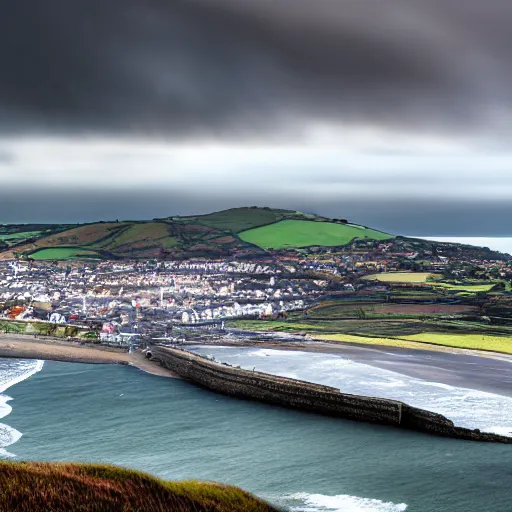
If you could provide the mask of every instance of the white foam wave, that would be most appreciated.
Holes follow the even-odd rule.
[[[4,363],[0,369],[0,393],[35,374],[43,368],[43,361],[23,360],[9,360]],[[0,426],[0,457],[12,457],[15,456],[4,449],[17,442],[21,438],[22,433],[15,429],[3,423]],[[10,414],[12,408],[8,403],[12,398],[4,394],[0,394],[0,418],[3,418]]]
[[[22,436],[21,432],[5,424],[0,424],[0,457],[14,457],[14,454],[8,452],[5,448],[17,442]]]
[[[25,380],[43,369],[44,361],[36,360],[14,360],[13,364],[9,364],[6,368],[0,369],[0,393],[1,393],[16,384]]]
[[[301,504],[289,506],[292,512],[401,512],[406,511],[408,505],[403,503],[397,504],[390,502],[386,502],[375,499],[370,499],[347,495],[339,495],[331,496],[319,494],[298,493],[286,497],[286,501],[301,502]]]
[[[458,427],[477,428],[484,432],[498,433],[512,437],[512,398],[500,395],[411,377],[391,371],[352,361],[341,356],[329,354],[294,351],[282,351],[274,349],[233,348],[217,352],[214,347],[207,347],[207,351],[219,360],[247,368],[285,377],[293,376],[298,379],[334,387],[345,393],[385,398],[402,401],[410,405],[441,414],[453,421]]]

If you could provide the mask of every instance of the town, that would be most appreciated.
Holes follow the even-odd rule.
[[[329,298],[359,301],[382,295],[389,301],[397,297],[397,291],[409,287],[428,286],[432,278],[421,284],[410,277],[421,275],[436,276],[437,295],[423,298],[419,301],[446,303],[471,302],[471,290],[500,292],[497,296],[508,305],[511,300],[512,266],[508,257],[488,250],[458,246],[453,244],[435,244],[413,239],[397,238],[390,241],[355,240],[346,247],[309,249],[307,254],[300,250],[277,251],[255,261],[194,260],[182,261],[135,260],[127,261],[79,261],[41,262],[21,260],[0,262],[0,328],[7,332],[53,334],[60,325],[69,338],[81,334],[100,342],[129,345],[151,340],[174,341],[207,332],[223,333],[229,320],[258,319],[286,320],[289,316],[307,315],[309,310]],[[398,283],[380,277],[401,274],[407,278]]]

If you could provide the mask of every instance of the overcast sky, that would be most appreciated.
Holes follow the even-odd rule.
[[[70,222],[122,218],[135,219],[204,212],[240,205],[265,205],[297,209],[344,218],[396,233],[415,235],[512,236],[512,2],[506,0],[94,0],[18,0],[3,3],[0,21],[0,222]]]

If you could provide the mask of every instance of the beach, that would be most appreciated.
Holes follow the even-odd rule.
[[[392,371],[411,377],[453,386],[464,387],[508,396],[512,396],[512,357],[503,354],[439,347],[424,349],[413,349],[375,345],[362,345],[338,342],[332,343],[317,340],[296,342],[225,342],[215,343],[210,346],[253,347],[290,351],[310,352],[337,355],[358,363],[362,363],[374,367]],[[174,373],[162,367],[158,362],[149,360],[139,350],[129,354],[126,349],[66,341],[50,338],[37,338],[27,335],[0,335],[0,357],[97,364],[114,364],[129,365],[151,374],[165,377],[180,378]],[[197,342],[198,346],[209,344]]]
[[[172,372],[162,367],[157,363],[149,360],[140,352],[129,353],[125,350],[97,345],[84,345],[70,341],[63,341],[51,338],[44,339],[26,335],[0,335],[0,358],[32,359],[94,364],[117,364],[133,366],[150,374],[174,378],[179,378]]]
[[[337,342],[329,342],[318,340],[308,340],[304,341],[274,341],[237,343],[232,341],[206,344],[198,342],[196,346],[206,346],[247,347],[285,351],[302,352],[340,356],[353,362],[395,372],[406,376],[436,383],[472,389],[512,397],[512,357],[505,354],[427,345],[425,349],[418,348],[414,349],[388,346]],[[194,345],[189,346],[192,350]]]

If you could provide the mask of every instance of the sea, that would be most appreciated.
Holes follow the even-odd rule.
[[[112,463],[145,471],[171,480],[194,479],[216,481],[237,485],[291,512],[511,512],[512,445],[479,443],[435,437],[419,433],[321,416],[219,395],[186,382],[147,374],[133,367],[0,359],[0,457],[13,460],[74,461]],[[403,399],[420,406],[432,408],[467,426],[510,432],[512,428],[512,397],[428,382],[357,362],[338,355],[280,351],[256,348],[199,347],[195,351],[233,364],[287,376],[304,378],[340,387],[349,392]]]
[[[428,240],[443,242],[451,242],[477,246],[480,247],[487,247],[493,250],[512,255],[512,237],[468,237],[448,236],[450,237],[443,236],[439,237],[419,236],[414,236],[417,238],[422,238]]]

